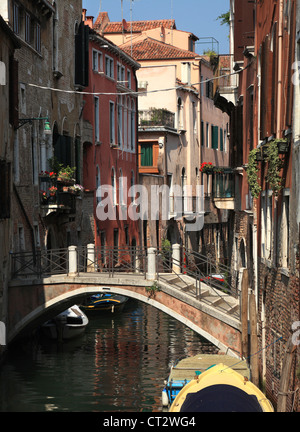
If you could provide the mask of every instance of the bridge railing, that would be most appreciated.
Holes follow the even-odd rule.
[[[116,273],[129,273],[132,275],[138,275],[142,274],[146,275],[147,265],[147,255],[146,250],[142,248],[132,247],[129,246],[125,248],[101,247],[96,247],[92,244],[85,247],[77,248],[77,271],[81,273],[99,272],[106,273],[110,276],[112,276]]]
[[[11,271],[13,279],[22,277],[23,278],[38,277],[59,274],[65,274],[69,272],[69,252],[67,248],[63,249],[53,249],[45,251],[38,250],[35,253],[31,252],[23,252],[11,254]]]

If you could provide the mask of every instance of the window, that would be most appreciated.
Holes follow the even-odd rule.
[[[119,62],[117,65],[117,81],[123,85],[125,86],[125,67],[120,64]]]
[[[201,121],[201,146],[204,146],[205,140],[204,127],[204,123],[205,122]]]
[[[116,181],[116,175],[115,170],[116,169],[112,168],[111,175],[112,194],[112,201],[113,205],[115,205],[117,204]]]
[[[209,145],[209,123],[206,123],[206,146],[208,149]]]
[[[122,169],[120,169],[119,174],[119,201],[120,205],[125,205],[124,187],[124,180],[123,176]]]
[[[212,124],[211,129],[211,145],[212,149],[218,149],[218,126],[213,126]]]
[[[131,88],[131,71],[129,70],[127,70],[127,87],[130,88]]]
[[[142,167],[149,166],[153,166],[153,147],[152,143],[142,143],[141,146],[141,165]]]
[[[289,193],[290,193],[289,189],[284,189],[283,194],[282,210],[280,227],[279,254],[280,262],[280,266],[284,268],[288,268],[289,260]]]
[[[123,112],[122,99],[121,96],[118,100],[118,146],[122,148],[123,146]]]
[[[16,3],[14,3],[13,8],[13,29],[16,34],[19,34],[20,32],[20,14],[19,5]]]
[[[224,151],[224,147],[223,134],[223,130],[224,129],[220,128],[220,151]]]
[[[102,71],[102,53],[98,51],[93,49],[92,52],[92,63],[93,71],[98,73]]]
[[[30,16],[26,11],[25,16],[25,41],[30,44],[31,42],[31,18]]]
[[[114,102],[110,102],[109,106],[110,122],[110,144],[113,145],[115,144],[115,106]]]
[[[109,78],[114,78],[114,60],[111,58],[107,56],[105,58],[105,72],[106,76],[111,77]]]
[[[41,52],[41,28],[39,23],[36,23],[36,34],[35,47],[36,51]]]
[[[133,153],[135,150],[135,124],[135,106],[133,100],[132,102],[131,108],[130,123],[130,127],[131,131],[130,136],[130,149]]]
[[[11,179],[10,181],[11,175],[11,164],[0,160],[0,219],[5,219],[10,218],[10,198],[11,196],[10,189]]]
[[[100,138],[99,140],[99,99],[98,97],[94,97],[94,116],[95,138],[95,142],[99,142]]]
[[[98,205],[101,201],[101,196],[100,189],[99,189],[101,185],[100,170],[98,164],[96,167],[96,201]]]
[[[177,105],[177,114],[178,130],[182,130],[183,128],[183,110],[182,99],[180,98],[178,98]]]

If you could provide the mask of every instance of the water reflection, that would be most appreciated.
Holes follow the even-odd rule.
[[[79,338],[60,345],[55,342],[39,337],[13,349],[0,371],[0,411],[94,411],[103,412],[108,411],[133,412],[146,411],[150,412],[161,411],[161,393],[164,380],[168,374],[169,363],[202,352],[216,352],[216,348],[182,324],[154,308],[131,299],[120,314],[89,317],[90,321],[85,334]]]

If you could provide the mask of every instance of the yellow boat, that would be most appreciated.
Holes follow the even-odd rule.
[[[222,363],[220,363],[211,367],[202,373],[199,373],[196,377],[183,387],[176,397],[170,408],[169,412],[266,412],[274,412],[272,405],[262,392],[246,377]]]

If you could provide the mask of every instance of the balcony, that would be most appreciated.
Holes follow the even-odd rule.
[[[172,218],[188,217],[203,214],[205,213],[206,204],[203,197],[199,196],[178,196],[170,195],[169,202],[169,217]]]
[[[151,108],[147,110],[143,110],[139,111],[139,128],[146,127],[144,128],[159,127],[165,127],[175,129],[175,113],[169,111],[165,109]]]
[[[212,191],[214,205],[219,209],[234,210],[235,194],[235,178],[233,173],[231,169],[226,169],[218,173],[219,172],[215,172],[213,176],[213,193]]]
[[[74,186],[75,181],[71,180],[63,179],[59,180],[56,178],[52,178],[49,176],[40,176],[39,180],[40,190],[40,204],[42,216],[45,217],[52,213],[76,213],[76,197],[81,196],[81,187]]]

